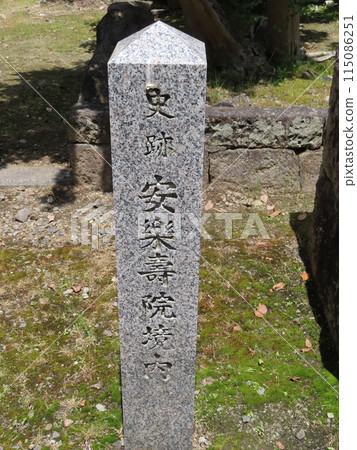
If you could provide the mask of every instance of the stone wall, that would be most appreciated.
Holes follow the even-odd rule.
[[[207,107],[206,112],[204,185],[215,184],[215,192],[224,191],[228,188],[242,192],[260,189],[267,193],[285,193],[314,192],[322,157],[322,134],[328,110],[302,107],[293,107],[286,111],[282,108],[259,108]],[[80,103],[73,107],[68,119],[77,132],[67,126],[68,135],[70,142],[71,163],[76,183],[92,189],[111,190],[111,173],[103,158],[110,162],[110,133],[108,103]]]
[[[240,191],[259,190],[269,193],[285,193],[314,192],[322,156],[322,133],[326,118],[327,110],[302,107],[292,107],[286,111],[282,108],[255,108],[211,107],[206,110],[206,131],[207,173],[208,183],[215,183],[215,189],[223,190],[229,187]]]

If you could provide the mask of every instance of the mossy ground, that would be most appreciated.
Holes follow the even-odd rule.
[[[283,442],[286,448],[337,448],[338,409],[337,404],[338,381],[327,367],[324,354],[328,341],[323,341],[315,312],[310,305],[306,283],[300,275],[306,270],[298,252],[298,243],[307,238],[313,196],[277,197],[273,200],[282,213],[271,219],[262,207],[243,211],[241,221],[234,222],[232,239],[224,239],[223,224],[213,218],[206,223],[206,229],[213,239],[202,240],[200,282],[196,398],[196,437],[205,436],[214,449],[276,448],[275,441]],[[7,448],[18,444],[22,449],[39,442],[45,449],[53,430],[58,432],[64,448],[82,448],[87,442],[93,449],[108,448],[121,438],[122,418],[120,400],[118,322],[117,318],[114,251],[98,251],[70,246],[51,249],[9,248],[5,243],[0,251],[1,307],[0,341],[2,348],[0,363],[1,410],[0,443]],[[260,235],[239,239],[251,211],[258,214],[271,239],[263,239]],[[66,297],[62,293],[70,286],[90,287],[90,298],[83,300],[82,291]],[[261,302],[269,309],[264,319],[255,316],[254,310]],[[306,438],[300,442],[294,436],[300,428],[306,429]],[[302,353],[307,338],[313,347],[308,353]],[[251,415],[251,424],[242,424],[242,415]],[[286,283],[282,290],[270,290],[278,282]],[[305,220],[297,221],[298,212],[308,212]],[[334,413],[335,421],[327,423],[327,413]],[[68,428],[64,427],[64,418],[75,422]],[[107,407],[104,413],[96,409],[98,403]],[[50,423],[53,429],[45,431]],[[99,390],[92,386],[100,383]]]

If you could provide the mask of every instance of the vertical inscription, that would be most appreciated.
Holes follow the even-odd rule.
[[[148,283],[157,280],[165,291],[161,291],[157,294],[147,294],[142,297],[146,330],[144,334],[146,338],[142,343],[145,349],[150,351],[161,345],[161,354],[155,353],[155,362],[149,362],[152,357],[148,352],[147,360],[143,361],[144,377],[148,379],[156,376],[158,372],[163,382],[170,381],[170,372],[173,368],[174,362],[165,357],[165,351],[173,348],[172,344],[168,345],[169,336],[174,343],[174,336],[171,321],[178,319],[174,310],[175,301],[168,293],[170,278],[177,274],[177,269],[172,261],[176,250],[175,243],[179,238],[175,234],[174,220],[175,204],[178,200],[175,183],[171,180],[164,179],[162,175],[154,174],[154,181],[147,181],[141,190],[139,197],[144,203],[142,213],[152,213],[150,217],[145,217],[143,222],[139,222],[139,233],[140,249],[154,249],[154,255],[146,254],[145,263],[146,269],[138,271],[139,275],[146,277]],[[170,114],[167,104],[172,95],[166,93],[161,93],[161,89],[148,86],[146,90],[146,98],[148,102],[150,114],[146,116],[147,121],[157,115],[165,120],[174,119],[174,115]],[[161,130],[159,138],[154,134],[146,136],[146,149],[145,156],[151,155],[155,157],[165,157],[175,152],[171,146],[173,138]],[[156,211],[166,211],[165,216],[154,215]],[[157,325],[151,321],[158,318],[162,321]]]

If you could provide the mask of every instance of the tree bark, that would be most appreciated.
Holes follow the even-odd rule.
[[[291,61],[295,59],[300,45],[299,22],[299,14],[297,4],[294,0],[267,0],[267,12],[268,18],[269,34],[267,37],[267,49],[272,59],[279,62],[286,61]]]
[[[181,5],[189,31],[195,37],[205,42],[207,51],[208,59],[215,65],[233,65],[241,53],[242,48],[241,44],[236,41],[229,31],[221,9],[215,0],[181,0]]]

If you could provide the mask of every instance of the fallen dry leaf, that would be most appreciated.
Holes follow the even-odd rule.
[[[69,287],[74,291],[72,292],[77,293],[81,291],[82,290],[82,286],[78,285],[79,286],[73,286]]]
[[[204,207],[204,210],[207,211],[213,208],[214,206],[214,204],[213,203],[209,201]]]
[[[269,261],[273,261],[273,258],[267,257],[264,258]]]
[[[285,283],[284,282],[280,282],[276,284],[272,287],[272,290],[280,290],[284,289],[285,285]]]
[[[255,356],[255,351],[253,349],[249,348],[248,349],[248,350],[251,356]]]
[[[290,381],[297,382],[301,380],[301,378],[297,376],[293,377],[292,378],[291,376]]]
[[[260,198],[260,199],[263,203],[267,203],[268,199],[268,196],[265,194],[263,194]]]
[[[309,278],[309,276],[307,272],[303,272],[302,274],[301,272],[301,277],[303,281],[307,281]]]
[[[276,441],[276,443],[277,447],[281,450],[285,450],[285,448],[283,444],[279,441]]]
[[[55,216],[53,215],[49,215],[48,218],[48,223],[50,223],[54,221],[55,220]]]
[[[233,327],[233,331],[241,331],[242,329],[240,325],[236,325]]]
[[[307,218],[307,214],[305,213],[300,213],[297,218],[297,220],[302,221],[306,219]]]
[[[81,400],[80,405],[82,407],[84,407],[86,403],[86,400]]]
[[[302,348],[301,351],[302,352],[308,352],[312,349],[312,345],[310,341],[307,338],[305,342],[306,348]]]
[[[257,309],[258,310],[254,310],[254,313],[256,317],[263,318],[264,316],[267,312],[267,307],[263,304],[259,304],[259,305]]]
[[[54,282],[53,282],[49,284],[49,288],[53,289],[51,290],[56,290],[56,286]]]
[[[273,217],[274,217],[280,214],[281,212],[282,211],[276,210],[271,214],[268,216]]]

